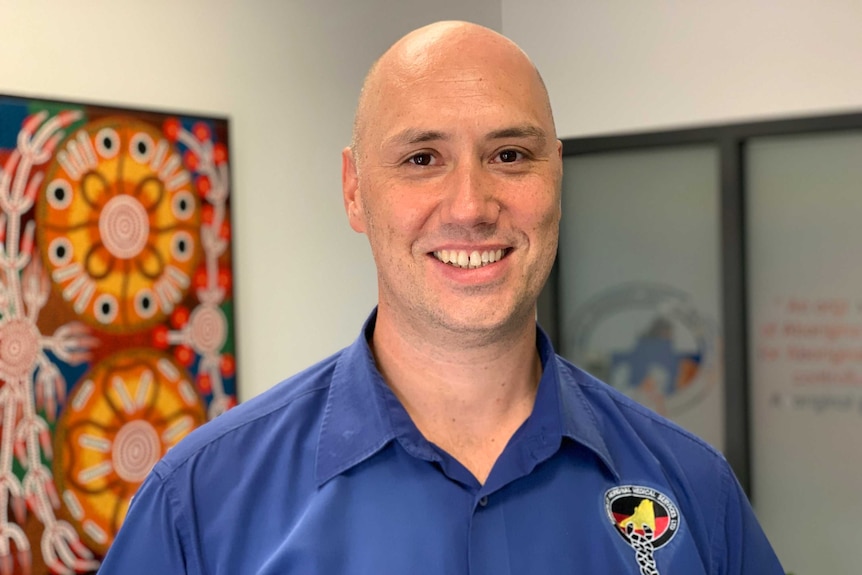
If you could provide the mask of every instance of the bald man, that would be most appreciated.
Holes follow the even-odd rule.
[[[557,356],[535,321],[536,301],[556,255],[560,215],[561,153],[545,88],[533,64],[513,42],[486,28],[462,22],[441,22],[412,32],[389,49],[371,68],[359,97],[352,144],[342,153],[343,201],[350,225],[368,237],[378,273],[378,303],[354,344],[197,430],[158,463],[135,497],[100,574],[377,575],[541,574],[640,575],[777,575],[783,572],[724,458],[702,441],[631,401]]]

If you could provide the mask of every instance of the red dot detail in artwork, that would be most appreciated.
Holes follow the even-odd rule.
[[[211,138],[211,134],[210,129],[208,125],[202,122],[198,122],[194,124],[192,129],[193,133],[198,140],[203,141],[209,140]]]
[[[180,122],[175,118],[170,118],[164,122],[163,127],[163,132],[168,139],[173,142],[177,140],[181,126]]]

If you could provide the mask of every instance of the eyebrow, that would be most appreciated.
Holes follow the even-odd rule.
[[[494,131],[487,135],[486,139],[491,140],[513,138],[533,138],[544,142],[548,139],[545,131],[534,125],[527,124],[527,125],[514,126]]]
[[[434,130],[427,130],[412,128],[407,128],[389,138],[384,142],[384,146],[398,146],[437,141],[447,141],[451,139],[451,135],[445,132]],[[532,138],[544,143],[547,139],[546,132],[538,126],[527,124],[503,128],[489,133],[484,137],[487,141],[512,138]]]
[[[449,135],[443,132],[431,130],[424,130],[412,128],[407,128],[384,141],[384,145],[410,145],[427,142],[445,140],[451,139]]]

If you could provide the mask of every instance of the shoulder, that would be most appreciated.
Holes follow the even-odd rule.
[[[681,426],[639,404],[616,389],[581,370],[564,359],[558,358],[562,395],[569,395],[569,400],[585,402],[585,412],[591,414],[597,433],[603,441],[620,485],[645,486],[665,495],[676,505],[698,547],[717,561],[723,556],[729,544],[724,526],[728,523],[728,516],[752,519],[750,508],[730,466],[721,452]]]
[[[249,400],[242,403],[195,430],[169,451],[153,470],[162,480],[179,468],[187,464],[189,460],[204,457],[220,460],[232,459],[243,454],[250,455],[256,452],[267,453],[271,443],[289,439],[291,435],[296,435],[299,430],[318,425],[326,403],[327,394],[334,370],[344,349],[287,379]]]
[[[726,483],[733,474],[723,454],[707,442],[670,420],[638,403],[611,386],[599,380],[559,356],[557,358],[561,382],[561,393],[570,396],[570,400],[583,401],[621,476],[665,478],[679,488],[719,492],[726,489]]]

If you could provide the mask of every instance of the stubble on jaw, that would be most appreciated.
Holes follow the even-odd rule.
[[[467,286],[457,288],[461,296],[458,310],[444,309],[445,305],[431,288],[420,287],[407,298],[399,297],[400,289],[390,283],[390,279],[383,273],[378,273],[379,296],[381,307],[389,316],[387,323],[398,330],[405,341],[423,342],[431,347],[464,351],[472,349],[495,347],[505,347],[516,342],[535,325],[536,301],[550,270],[553,260],[552,255],[549,262],[534,270],[525,270],[518,278],[508,278],[498,284]],[[488,301],[501,297],[501,290],[507,295],[512,285],[522,286],[519,291],[501,304],[511,306],[507,313],[501,315],[498,322],[491,324],[475,321],[481,312],[488,309]],[[542,277],[527,277],[531,272],[542,273]],[[418,263],[412,261],[409,265],[419,267]],[[458,321],[459,312],[464,321]]]

